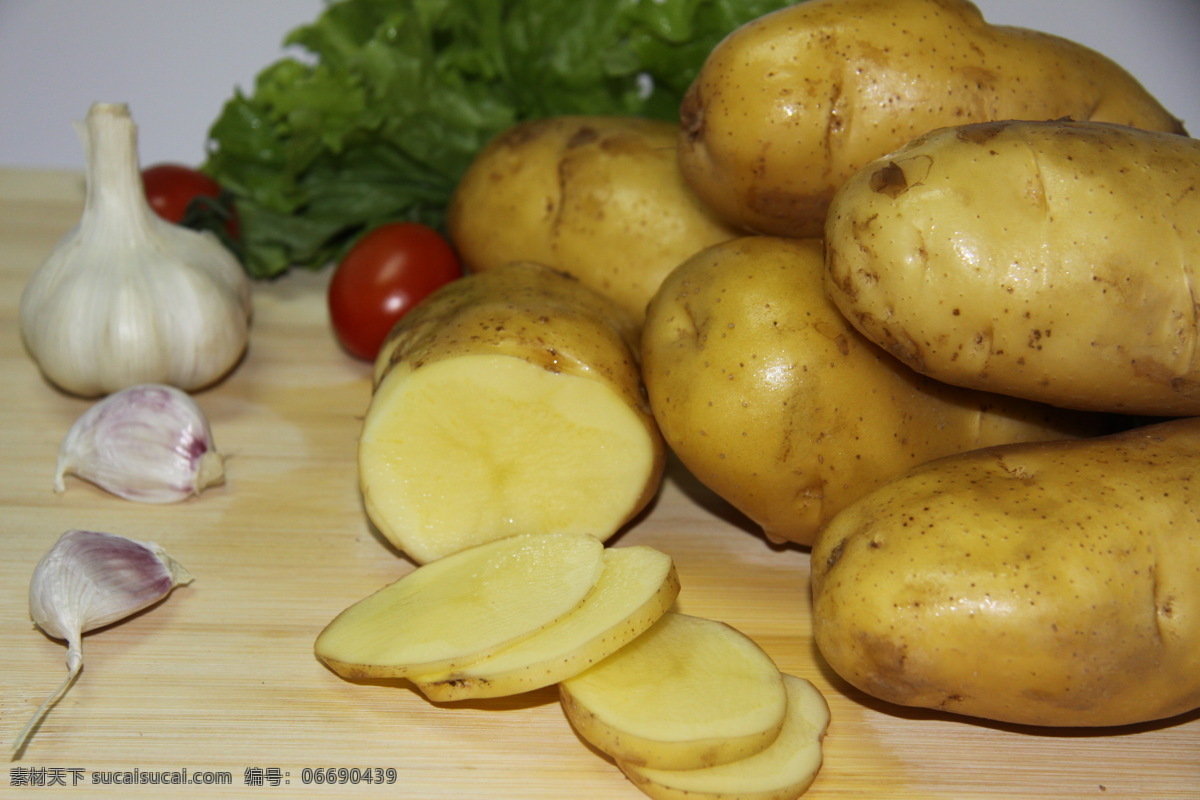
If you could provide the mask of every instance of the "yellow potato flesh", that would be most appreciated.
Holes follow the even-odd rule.
[[[572,676],[608,656],[641,634],[669,610],[681,588],[670,556],[645,545],[605,549],[605,568],[594,588],[575,609],[536,634],[479,661],[448,673],[412,675],[411,679],[429,699],[439,702],[509,695],[548,686]]]
[[[821,533],[811,553],[815,641],[828,664],[851,684],[880,699],[1014,723],[1051,726],[1110,726],[1160,719],[1200,707],[1200,491],[1195,478],[1200,456],[1200,417],[1088,440],[988,448],[926,464],[876,490],[839,514]]]
[[[1197,318],[1195,284],[1200,261],[1200,193],[1193,189],[1200,176],[1200,142],[1186,137],[1113,125],[1061,122],[998,122],[933,131],[863,169],[844,185],[831,206],[826,235],[829,296],[858,329],[909,366],[944,382],[1073,408],[1120,413],[1188,416],[1200,413],[1200,322]]]
[[[421,564],[506,534],[584,531],[604,541],[645,507],[658,491],[664,466],[664,447],[648,406],[637,363],[635,327],[616,305],[571,277],[536,263],[511,263],[485,272],[468,275],[441,288],[411,310],[390,332],[375,363],[375,389],[360,436],[359,476],[368,515],[387,539]]]
[[[740,631],[717,621],[669,612],[644,634],[593,667],[559,684],[562,705],[575,730],[594,746],[618,760],[634,765],[670,769],[692,769],[733,761],[763,750],[778,736],[788,706],[782,676],[768,655]]]
[[[641,767],[619,762],[619,767],[643,793],[655,800],[793,800],[803,794],[813,782],[823,762],[822,741],[830,719],[829,707],[821,693],[807,680],[786,673],[783,677],[787,695],[788,708],[784,723],[776,739],[765,749],[747,758],[711,767],[691,770],[664,770]]]
[[[551,372],[523,359],[500,355],[466,355],[388,376],[378,388],[363,427],[359,449],[360,483],[369,515],[386,537],[422,564],[476,543],[520,532],[579,532],[605,539],[621,525],[641,499],[657,458],[643,421],[607,385],[581,376]]]
[[[604,568],[603,546],[595,537],[579,534],[524,534],[490,542],[422,566],[343,611],[318,635],[314,654],[339,674],[348,678],[399,677],[445,669],[480,659],[497,649],[528,637],[572,611],[594,587]]]

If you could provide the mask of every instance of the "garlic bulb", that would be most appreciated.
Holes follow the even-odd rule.
[[[193,399],[181,390],[162,384],[143,384],[119,391],[96,403],[77,419],[60,445],[54,482],[55,492],[65,492],[64,475],[73,474],[125,499],[149,503],[176,502],[198,494],[207,486],[221,484],[224,479],[223,459],[216,449],[208,420]]]
[[[73,683],[83,666],[82,634],[125,618],[165,598],[176,586],[190,583],[193,579],[189,572],[153,542],[142,542],[111,534],[71,529],[63,534],[35,567],[29,586],[29,610],[34,623],[52,637],[67,641],[68,674],[58,688],[36,711],[14,742],[13,753],[18,753],[36,724]]]
[[[20,327],[27,348],[47,379],[66,391],[83,396],[99,396],[141,383],[165,383],[190,391],[212,384],[232,369],[246,348],[251,310],[250,282],[238,260],[209,232],[200,233],[162,220],[150,207],[144,195],[137,156],[136,129],[125,105],[96,103],[78,130],[86,152],[87,199],[80,223],[60,241],[48,259],[34,273],[21,296]]]

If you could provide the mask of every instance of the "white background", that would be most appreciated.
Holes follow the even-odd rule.
[[[82,154],[71,123],[82,118],[92,101],[127,102],[139,127],[142,164],[168,160],[194,164],[202,161],[207,130],[237,86],[249,91],[259,70],[283,55],[282,41],[288,30],[317,18],[324,0],[0,0],[0,166],[82,169]],[[1027,27],[1065,36],[1102,52],[1128,69],[1177,116],[1184,119],[1193,135],[1200,135],[1200,0],[977,0],[977,4],[991,22]]]

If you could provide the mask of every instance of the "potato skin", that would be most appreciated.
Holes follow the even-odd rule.
[[[702,482],[758,524],[769,538],[810,545],[819,526],[870,488],[920,462],[966,449],[1005,442],[1050,439],[1094,433],[1109,419],[944,385],[915,373],[864,338],[838,312],[823,292],[823,248],[819,241],[753,235],[712,246],[680,265],[665,281],[649,307],[642,335],[642,372],[652,408],[665,439],[680,460]]]
[[[376,388],[393,369],[414,370],[434,361],[466,354],[494,353],[519,357],[549,371],[581,375],[605,382],[645,418],[657,437],[642,383],[638,363],[639,336],[637,327],[611,302],[571,276],[534,262],[514,262],[492,271],[465,276],[440,288],[405,315],[387,336],[374,365],[374,384]]]
[[[919,135],[937,127],[1011,118],[1097,120],[1181,133],[1184,128],[1130,74],[1106,57],[1068,40],[1020,28],[990,25],[968,0],[811,0],[765,15],[738,28],[712,51],[681,105],[680,164],[686,180],[699,197],[725,219],[753,232],[817,238],[833,191],[857,169]]]
[[[476,158],[456,188],[448,213],[448,232],[468,271],[486,271],[511,261],[537,261],[575,276],[589,287],[613,299],[636,323],[641,321],[647,303],[666,273],[703,246],[737,236],[739,231],[716,218],[684,185],[675,153],[679,125],[663,121],[617,116],[563,116],[521,123],[493,139]]]
[[[1200,450],[1200,419],[1189,417],[1094,439],[1000,446],[949,457],[919,467],[876,490],[841,512],[820,534],[811,554],[815,641],[830,666],[852,685],[883,700],[1013,723],[1043,726],[1111,726],[1166,718],[1200,707],[1200,483],[1195,479]]]
[[[945,382],[1076,408],[1144,415],[1188,416],[1200,414],[1200,350],[1195,283],[1200,260],[1200,140],[1100,123],[1009,121],[948,128],[932,132],[864,168],[841,188],[831,207],[827,228],[827,290],[837,306],[861,331],[911,367]]]

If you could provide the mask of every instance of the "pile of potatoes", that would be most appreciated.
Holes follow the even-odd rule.
[[[519,261],[539,263],[604,297],[635,336],[627,354],[640,368],[619,393],[638,414],[648,407],[663,441],[688,469],[776,540],[811,548],[815,638],[824,659],[851,684],[887,701],[1036,726],[1109,726],[1165,718],[1200,706],[1200,416],[1200,347],[1193,273],[1200,264],[1200,143],[1127,72],[1102,55],[1055,36],[988,24],[968,0],[809,0],[750,22],[716,46],[685,99],[678,126],[617,118],[571,117],[517,125],[483,151],[462,181],[451,209],[450,234],[474,280]],[[526,314],[520,336],[546,369],[579,360]],[[522,486],[572,480],[558,463]],[[482,332],[456,339],[458,349],[498,347]],[[421,369],[385,346],[390,368]]]

